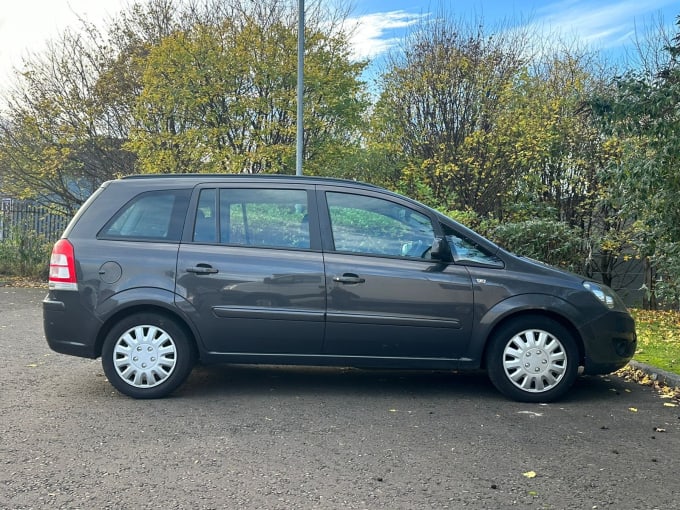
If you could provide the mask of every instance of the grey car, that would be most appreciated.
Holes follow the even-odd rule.
[[[101,358],[106,377],[117,390],[134,398],[158,398],[172,393],[188,376],[195,362],[211,363],[321,365],[400,369],[485,369],[494,385],[506,396],[524,402],[548,402],[563,396],[580,373],[605,374],[623,367],[636,351],[635,323],[619,298],[607,287],[538,262],[512,255],[474,232],[418,202],[371,185],[328,178],[251,175],[158,175],[132,176],[104,183],[79,210],[52,251],[48,294],[43,303],[44,329],[49,346],[57,352],[89,358]]]

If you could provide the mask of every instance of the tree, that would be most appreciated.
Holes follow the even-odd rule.
[[[476,211],[479,215],[502,214],[502,198],[510,195],[510,184],[515,178],[514,168],[506,165],[508,153],[496,129],[514,79],[524,65],[526,44],[522,34],[509,36],[500,31],[492,35],[486,35],[481,25],[471,29],[462,24],[441,18],[421,25],[406,41],[403,53],[394,56],[381,80],[382,90],[374,115],[372,143],[376,146],[393,147],[405,156],[406,164],[393,178],[399,178],[395,184],[411,194],[417,194],[422,185],[429,189],[437,203],[444,207]]]
[[[296,4],[290,0],[255,2],[248,0],[151,0],[132,4],[101,30],[82,19],[80,29],[68,29],[42,53],[27,58],[0,120],[0,180],[4,191],[21,198],[31,198],[72,213],[104,180],[140,171],[287,171],[294,151],[295,97],[294,59],[296,44]],[[347,37],[340,29],[345,10],[323,9],[321,0],[308,2],[306,146],[307,172],[323,172],[342,157],[356,157],[359,122],[367,104],[359,76],[365,64],[350,62]]]
[[[2,186],[5,192],[21,198],[29,198],[71,213],[105,180],[134,172],[135,155],[123,147],[129,132],[131,120],[131,100],[137,93],[140,57],[172,26],[171,19],[176,13],[172,0],[152,0],[144,7],[135,3],[112,24],[107,35],[83,19],[79,30],[68,29],[48,45],[45,52],[32,55],[27,59],[8,97],[0,126],[0,167],[3,173]]]
[[[121,148],[121,142],[106,130],[104,113],[101,104],[92,92],[97,79],[98,63],[91,59],[88,37],[68,31],[49,47],[49,51],[41,58],[34,59],[23,75],[22,85],[14,91],[9,99],[4,121],[0,127],[0,166],[3,170],[3,189],[21,198],[31,198],[73,212],[78,206],[100,183],[129,165],[130,159]]]
[[[593,106],[611,135],[618,139],[622,152],[620,161],[612,167],[613,181],[612,194],[621,205],[621,213],[636,225],[634,242],[640,255],[645,258],[648,266],[646,284],[649,299],[646,305],[654,307],[657,292],[668,300],[678,302],[680,286],[680,209],[677,205],[677,198],[680,194],[680,66],[680,17],[677,18],[678,33],[666,48],[666,61],[657,69],[646,67],[636,71],[630,71],[615,80],[615,89],[611,94],[601,95],[593,100]],[[657,279],[661,283],[657,289]]]
[[[606,89],[609,71],[600,67],[590,54],[563,49],[543,57],[517,78],[514,96],[507,111],[506,131],[513,140],[515,164],[521,168],[517,188],[517,200],[506,217],[529,222],[536,218],[565,223],[570,228],[578,230],[581,241],[580,264],[571,268],[592,277],[600,277],[605,284],[616,287],[626,286],[630,279],[623,267],[628,263],[631,253],[630,237],[633,224],[620,215],[620,204],[611,196],[610,187],[614,183],[608,169],[619,157],[620,151],[617,141],[603,135],[601,128],[588,105],[589,98]]]
[[[244,19],[224,19],[217,26],[200,24],[166,37],[148,56],[135,111],[137,122],[127,146],[140,156],[140,168],[145,172],[210,172],[287,173],[294,168],[296,125],[296,32],[277,18],[262,20],[246,14]],[[306,35],[305,104],[305,155],[309,173],[323,172],[328,163],[338,158],[339,149],[356,143],[353,137],[367,103],[359,77],[365,63],[350,63],[348,42],[343,34],[327,34],[311,27]]]

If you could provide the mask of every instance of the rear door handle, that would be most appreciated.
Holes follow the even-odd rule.
[[[335,282],[345,284],[353,284],[364,283],[365,279],[358,276],[358,275],[346,273],[341,276],[336,276],[331,279]]]
[[[187,268],[186,271],[192,273],[199,275],[211,274],[215,274],[219,272],[218,269],[214,268],[208,264],[197,264],[196,266]]]

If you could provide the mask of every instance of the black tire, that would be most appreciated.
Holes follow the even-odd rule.
[[[154,313],[139,313],[124,318],[113,327],[105,339],[102,350],[102,366],[109,381],[120,392],[128,396],[139,399],[161,398],[170,394],[184,382],[192,370],[195,359],[195,352],[191,341],[183,329],[173,320],[163,315]]]
[[[551,402],[563,396],[573,384],[577,376],[579,359],[577,345],[573,335],[563,326],[550,318],[539,316],[524,316],[510,321],[502,326],[492,337],[486,353],[486,365],[489,377],[496,388],[506,396],[514,400],[524,402]]]

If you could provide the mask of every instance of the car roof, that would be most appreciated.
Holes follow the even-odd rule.
[[[329,177],[315,176],[307,176],[272,174],[243,174],[193,173],[181,173],[177,174],[139,174],[124,176],[119,180],[134,180],[139,181],[144,180],[153,181],[180,180],[194,184],[199,184],[207,182],[233,182],[237,181],[294,183],[344,185],[349,185],[364,188],[389,191],[379,186],[361,181]]]

